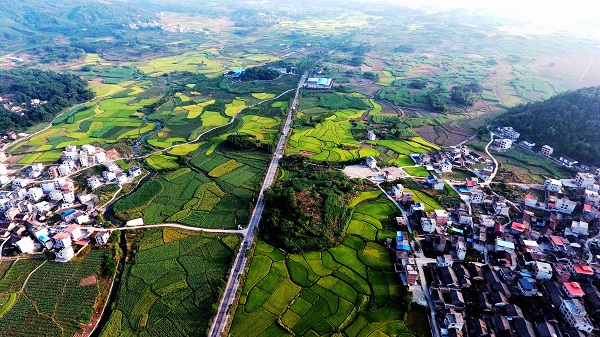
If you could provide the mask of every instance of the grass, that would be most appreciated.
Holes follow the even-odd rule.
[[[375,241],[378,231],[386,231],[391,225],[389,218],[396,215],[395,206],[378,191],[368,191],[361,194],[352,204],[357,206],[348,230],[348,237],[337,247],[321,252],[284,255],[273,247],[259,240],[240,297],[240,301],[234,316],[230,336],[287,336],[289,330],[297,335],[316,336],[332,334],[336,331],[353,336],[395,336],[401,333],[411,336],[402,319],[407,306],[402,301],[403,290],[400,280],[394,272],[389,251]],[[372,230],[358,229],[367,221]]]
[[[402,169],[408,174],[412,176],[421,177],[428,177],[430,174],[424,167],[420,166],[416,167],[407,167]]]
[[[127,263],[124,274],[124,281],[119,290],[112,314],[102,333],[103,336],[136,335],[138,331],[142,330],[149,335],[172,336],[186,335],[187,336],[204,334],[215,311],[215,304],[218,300],[239,243],[239,237],[234,235],[222,235],[204,234],[176,229],[166,228],[150,230],[144,233],[137,243],[138,249],[133,260]]]

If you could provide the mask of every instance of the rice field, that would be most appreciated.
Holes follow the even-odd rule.
[[[354,203],[357,207],[348,229],[348,236],[341,245],[325,251],[286,255],[273,247],[259,240],[246,278],[242,288],[239,304],[235,313],[230,331],[231,337],[278,336],[289,336],[290,332],[295,335],[320,336],[332,334],[336,332],[351,336],[413,336],[402,320],[408,306],[402,301],[405,291],[398,276],[394,273],[390,252],[374,240],[392,236],[388,219],[396,214],[394,206],[378,192],[363,192]]]

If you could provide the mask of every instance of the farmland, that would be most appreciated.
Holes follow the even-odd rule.
[[[166,228],[150,230],[136,237],[133,259],[127,263],[111,316],[102,332],[102,336],[110,337],[124,335],[165,336],[188,336],[203,335],[214,312],[213,304],[217,301],[232,262],[233,252],[237,250],[239,243],[239,237],[232,235],[209,235],[175,229]]]
[[[0,292],[16,302],[3,313],[0,318],[0,327],[5,335],[16,336],[24,336],[47,335],[69,337],[82,330],[82,325],[87,323],[99,304],[98,298],[102,287],[109,286],[101,271],[101,267],[106,256],[106,251],[100,250],[92,250],[83,256],[78,257],[68,263],[56,263],[48,262],[42,265],[44,260],[37,259],[17,260],[0,280]],[[30,278],[21,293],[20,289],[27,275],[38,266],[41,266]],[[82,279],[93,276],[96,282],[83,285]]]
[[[287,336],[291,333],[298,335],[313,336],[327,335],[337,331],[350,336],[366,336],[374,333],[380,336],[413,336],[401,320],[407,310],[406,294],[398,277],[394,272],[389,251],[374,240],[393,236],[389,219],[397,213],[392,203],[373,192],[358,197],[363,201],[356,209],[348,229],[348,236],[339,246],[324,251],[285,255],[280,251],[262,241],[258,242],[242,291],[239,304],[234,317],[229,336]]]

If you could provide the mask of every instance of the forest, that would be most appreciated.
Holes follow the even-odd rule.
[[[511,109],[498,120],[498,124],[511,126],[521,133],[520,140],[526,140],[534,142],[540,147],[547,144],[553,147],[555,154],[568,156],[588,165],[600,165],[600,147],[598,147],[598,131],[600,127],[600,86],[584,88],[559,94],[544,101],[519,105]]]
[[[294,155],[282,158],[281,167],[292,177],[267,190],[265,197],[265,209],[260,228],[261,233],[266,242],[292,253],[300,253],[308,251],[320,251],[335,246],[342,238],[348,223],[352,215],[351,200],[358,195],[361,189],[360,181],[348,179],[342,172],[319,167],[306,161],[305,157],[298,155]]]
[[[0,123],[4,130],[21,130],[41,122],[49,122],[64,109],[75,104],[87,101],[94,97],[94,93],[89,89],[86,81],[75,75],[32,69],[14,69],[12,70],[0,70],[0,95],[3,99],[0,108]],[[33,99],[41,100],[40,104],[32,104]],[[9,110],[14,109],[18,111]]]

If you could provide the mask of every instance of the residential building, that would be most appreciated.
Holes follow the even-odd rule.
[[[517,286],[519,290],[524,296],[528,296],[529,297],[537,295],[538,290],[534,280],[528,277],[523,277],[518,280],[517,285]]]
[[[559,309],[565,320],[573,327],[579,330],[584,332],[591,333],[593,329],[593,325],[587,316],[587,313],[583,304],[577,299],[569,299],[567,300],[563,300],[561,305]]]
[[[110,237],[110,235],[108,231],[100,231],[96,233],[94,237],[97,244],[100,245],[104,245],[108,244],[108,241]]]
[[[116,174],[113,172],[107,171],[103,171],[102,174],[103,178],[107,181],[112,181],[116,179]]]
[[[32,182],[30,179],[26,178],[17,178],[12,181],[12,187],[15,188],[24,188],[32,184]]]
[[[569,260],[568,267],[571,274],[576,280],[587,280],[593,277],[594,276],[594,272],[593,268],[586,264],[582,263],[576,263],[575,264],[573,260]]]
[[[116,181],[118,185],[122,185],[127,183],[128,181],[127,175],[124,173],[119,173],[116,177]]]
[[[514,142],[510,139],[498,139],[494,141],[494,143],[495,147],[502,150],[506,150],[511,148],[513,143]]]
[[[73,161],[78,160],[79,156],[80,155],[76,152],[66,151],[66,150],[61,153],[61,160],[63,163],[67,161]]]
[[[58,166],[56,165],[52,166],[48,169],[48,172],[51,178],[55,178],[60,176],[60,175],[58,171]]]
[[[403,185],[399,184],[396,185],[392,187],[392,194],[396,200],[401,199],[404,191],[404,189]]]
[[[434,219],[424,217],[419,221],[421,222],[422,230],[425,232],[432,233],[435,231],[436,227],[436,223]]]
[[[562,183],[560,180],[554,179],[547,179],[544,184],[543,187],[543,189],[551,192],[558,192],[560,191],[562,187]]]
[[[512,222],[511,227],[511,232],[515,235],[520,235],[524,233],[527,229],[528,227],[526,224],[518,222]]]
[[[557,212],[561,213],[572,214],[574,210],[577,205],[577,202],[569,200],[570,199],[564,198],[559,198],[561,199],[556,199],[555,205],[556,209]]]
[[[450,218],[448,212],[445,210],[434,210],[434,218],[435,220],[437,225],[442,225],[442,226],[447,224]]]
[[[0,163],[5,161],[7,158],[7,157],[4,151],[0,151]]]
[[[494,213],[497,215],[509,216],[510,206],[504,201],[495,201],[493,205]]]
[[[84,153],[80,153],[79,159],[79,163],[81,167],[85,167],[84,168],[89,166],[89,159],[88,155]]]
[[[452,172],[452,164],[447,160],[444,161],[438,165],[439,171],[443,173],[448,173]]]
[[[54,190],[49,193],[49,196],[52,201],[59,201],[63,199],[63,195],[62,192],[57,190]]]
[[[35,244],[31,237],[27,236],[26,236],[17,241],[15,244],[21,253],[30,254],[34,252],[35,248]]]
[[[571,168],[579,162],[571,158],[567,157],[560,157],[559,160],[561,163],[563,165],[567,167]]]
[[[445,185],[444,181],[440,180],[436,177],[432,175],[431,175],[427,178],[427,182],[432,189],[437,190],[444,190],[445,186]]]
[[[579,298],[584,297],[585,293],[578,282],[564,282],[562,285],[562,289],[567,296],[567,297],[572,298]]]
[[[0,175],[0,185],[4,185],[8,183],[10,180],[10,178],[6,175]]]
[[[458,260],[462,261],[465,259],[467,250],[465,241],[463,237],[458,237],[458,239],[456,245],[455,252],[458,259]]]
[[[416,212],[420,212],[418,211],[424,212],[425,208],[424,204],[423,204],[419,202],[416,202],[410,206],[410,213],[413,214]],[[406,193],[403,194],[406,195]],[[404,195],[403,198],[404,200]]]
[[[575,235],[588,235],[588,231],[589,225],[587,222],[583,221],[577,221],[573,220],[570,228],[570,232]]]
[[[549,280],[552,278],[553,274],[552,269],[552,265],[548,263],[539,261],[536,261],[533,270],[534,268],[535,279],[538,280]]]
[[[106,160],[106,154],[103,152],[98,152],[100,153],[95,153],[93,156],[93,160],[95,164],[100,164],[105,162]]]
[[[446,329],[455,329],[462,330],[464,325],[464,318],[462,314],[457,312],[453,310],[449,310],[449,312],[445,315],[443,323],[443,327]]]
[[[575,178],[575,182],[579,187],[584,188],[588,188],[588,186],[593,186],[595,183],[595,178],[592,174],[588,173],[578,172],[580,173],[577,173]]]
[[[0,175],[7,175],[8,173],[6,166],[7,165],[1,164],[0,165]]]
[[[376,140],[376,136],[373,130],[368,130],[367,135],[367,140],[373,141]]]
[[[62,164],[57,168],[60,176],[68,176],[71,171],[71,169],[69,165],[67,164]]]
[[[518,143],[520,146],[526,149],[531,150],[535,147],[536,143],[534,142],[522,141]]]
[[[51,210],[51,206],[47,201],[44,201],[37,203],[34,205],[34,209],[37,214],[42,214],[47,212]]]
[[[56,234],[55,234],[52,238],[54,242],[54,247],[58,249],[67,247],[71,246],[72,242],[71,238],[69,234],[65,232],[60,232]]]
[[[81,148],[83,152],[84,152],[88,155],[93,155],[96,151],[96,150],[95,146],[89,145],[90,144],[85,144],[84,146],[83,144]]]
[[[101,186],[102,184],[98,177],[97,176],[94,176],[89,178],[88,177],[87,184],[93,190]]]
[[[120,167],[115,163],[113,162],[109,162],[104,165],[107,171],[116,173],[121,171]]]
[[[63,193],[63,202],[68,203],[74,203],[75,201],[75,196],[74,192],[66,192],[68,193]]]
[[[554,149],[548,145],[543,145],[541,149],[541,153],[545,156],[550,157],[553,153]]]
[[[374,157],[370,156],[369,155],[366,159],[366,164],[369,168],[373,169],[377,168],[377,161]]]
[[[507,241],[501,238],[497,237],[495,241],[495,249],[497,252],[500,251],[505,251],[509,252],[509,253],[514,251],[515,247],[514,243],[512,242]]]
[[[470,200],[472,204],[483,204],[485,201],[485,194],[483,191],[479,190],[476,190],[470,193]]]
[[[71,224],[73,225],[69,225],[66,229],[66,232],[69,233],[73,241],[78,241],[84,238],[85,237],[85,233],[81,228],[80,226],[76,224]]]
[[[140,175],[141,175],[142,172],[140,168],[138,167],[131,167],[128,172],[129,172],[130,175],[135,178],[136,177]]]
[[[65,151],[70,152],[77,152],[77,149],[76,145],[69,145],[65,147]]]
[[[27,190],[27,198],[33,202],[37,202],[38,201],[42,198],[44,194],[42,189],[38,187],[34,187]]]
[[[65,184],[66,180],[66,178],[62,177],[57,177],[52,180],[53,185],[53,189],[56,190],[60,190],[62,185]]]
[[[67,262],[71,260],[74,256],[74,251],[72,246],[68,246],[56,252],[56,261],[61,262]]]
[[[5,219],[9,221],[13,221],[18,214],[20,214],[20,210],[19,209],[14,207],[10,207],[4,211],[4,215]]]
[[[553,266],[553,272],[558,282],[566,282],[570,279],[571,275],[567,266],[561,263],[554,263]]]
[[[600,204],[600,194],[597,192],[589,190],[586,189],[584,192],[585,203],[588,204],[596,206],[599,206]]]
[[[85,224],[90,222],[90,219],[88,215],[82,212],[76,212],[74,215],[74,219],[76,223],[80,225]]]
[[[451,255],[447,254],[445,254],[437,257],[437,266],[440,267],[452,267],[454,260]]]
[[[516,131],[511,127],[499,127],[498,130],[500,134],[511,140],[515,141],[520,137],[520,133]]]

